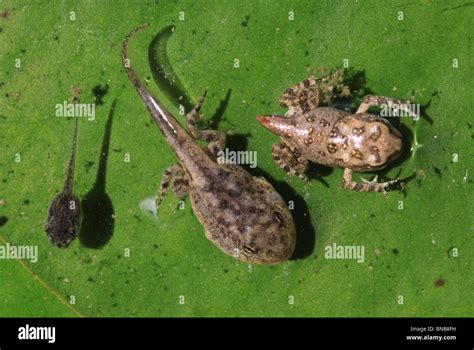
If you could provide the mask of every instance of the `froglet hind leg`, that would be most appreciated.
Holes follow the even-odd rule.
[[[289,110],[286,116],[290,117],[291,115],[305,113],[319,106],[320,98],[320,90],[318,86],[318,82],[312,75],[310,77],[286,90],[280,97],[280,106],[285,107],[289,107]]]
[[[391,108],[393,107],[397,107],[401,110],[408,112],[412,116],[416,117],[416,115],[413,115],[409,107],[410,101],[404,102],[400,100],[384,96],[366,95],[360,105],[355,114],[367,113],[370,107],[381,106],[385,105]]]
[[[343,185],[344,189],[349,190],[353,190],[359,192],[382,192],[383,194],[387,194],[386,189],[387,188],[397,183],[399,181],[398,177],[397,179],[379,183],[377,174],[371,181],[361,178],[362,182],[363,183],[359,183],[352,180],[352,170],[345,167],[343,177]]]
[[[340,96],[337,91],[349,88],[342,83],[343,70],[337,70],[319,79],[312,76],[286,90],[280,98],[280,105],[283,107],[289,107],[289,110],[285,116],[291,117],[293,115],[303,114],[315,109],[321,105],[327,105],[335,95]]]
[[[188,196],[189,190],[189,178],[184,170],[181,165],[177,164],[173,164],[164,171],[163,175],[158,192],[158,195],[156,200],[156,204],[157,210],[162,202],[171,184],[175,194],[179,199],[183,199]]]
[[[308,161],[304,158],[300,157],[299,151],[297,149],[293,150],[284,142],[273,145],[272,150],[272,156],[274,160],[279,166],[282,169],[290,176],[299,176],[301,179],[306,180],[304,173],[307,169],[308,165]]]

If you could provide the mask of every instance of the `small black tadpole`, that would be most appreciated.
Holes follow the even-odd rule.
[[[54,198],[49,208],[45,229],[47,236],[54,245],[59,248],[67,248],[70,244],[78,235],[81,214],[79,198],[73,194],[74,171],[77,145],[78,123],[78,117],[76,116],[72,142],[71,155],[68,167],[66,180],[63,191]]]

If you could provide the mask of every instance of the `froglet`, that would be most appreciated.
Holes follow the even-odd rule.
[[[257,116],[257,120],[266,128],[272,132],[281,136],[282,142],[274,145],[272,149],[272,155],[275,162],[290,175],[297,175],[303,177],[308,165],[308,161],[331,167],[344,167],[343,184],[344,188],[361,192],[368,192],[372,191],[386,193],[385,189],[396,183],[398,179],[381,183],[377,182],[377,175],[371,182],[364,179],[362,183],[358,183],[352,180],[352,171],[362,172],[379,170],[384,168],[400,155],[403,147],[403,138],[399,131],[386,120],[378,116],[368,113],[369,107],[382,105],[403,107],[407,104],[389,97],[366,95],[355,114],[331,107],[319,107],[320,101],[327,99],[326,88],[321,88],[329,78],[316,79],[311,77],[285,91],[280,99],[280,106],[290,108],[285,116],[268,115],[264,116]]]

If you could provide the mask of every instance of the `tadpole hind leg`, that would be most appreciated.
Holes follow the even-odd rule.
[[[163,175],[158,192],[156,202],[156,206],[158,210],[171,184],[174,193],[179,199],[183,199],[188,196],[189,190],[189,180],[188,176],[180,164],[173,164],[164,171]]]
[[[214,130],[199,130],[197,123],[200,119],[200,110],[207,94],[207,89],[198,101],[194,107],[187,115],[187,124],[190,132],[192,136],[199,140],[209,142],[207,147],[211,154],[217,156],[218,152],[224,150],[225,145],[226,141],[226,135],[222,131]]]

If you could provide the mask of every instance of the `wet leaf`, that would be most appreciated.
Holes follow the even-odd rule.
[[[61,3],[1,2],[8,15],[0,18],[0,176],[0,216],[8,218],[0,228],[0,236],[12,245],[38,245],[38,263],[0,261],[0,271],[7,288],[0,288],[0,315],[77,316],[64,302],[75,296],[74,310],[86,316],[473,316],[473,301],[473,170],[472,87],[472,22],[474,8],[459,1],[372,1],[204,2],[105,2]],[[194,103],[207,87],[209,92],[203,111],[205,121],[231,134],[229,146],[234,149],[258,151],[258,175],[266,175],[288,201],[292,201],[299,234],[298,259],[278,266],[247,266],[223,254],[208,241],[187,200],[180,206],[177,198],[167,196],[155,220],[139,210],[141,200],[155,195],[163,170],[176,160],[146,111],[120,65],[121,40],[132,28],[150,21],[152,27],[134,39],[130,47],[131,62],[150,88],[183,123],[178,104],[157,87],[150,71],[149,52],[154,36],[169,25],[177,27],[165,46],[167,60],[185,93]],[[285,113],[278,103],[281,92],[323,67],[331,69],[345,65],[352,71],[353,98],[340,102],[354,109],[363,94],[372,93],[421,103],[423,115],[417,123],[405,117],[398,126],[411,146],[404,158],[379,175],[412,179],[403,190],[388,195],[346,192],[341,187],[342,169],[313,168],[309,186],[298,179],[287,179],[271,158],[271,145],[279,139],[257,124],[256,114]],[[112,235],[99,247],[83,246],[78,238],[68,249],[58,250],[49,243],[43,230],[48,205],[63,185],[74,120],[55,116],[55,105],[70,100],[72,87],[81,87],[81,103],[100,102],[94,120],[80,119],[75,192],[82,198],[92,190],[97,176],[104,130],[113,100],[117,98],[110,144],[106,170],[105,190],[113,208],[114,224]],[[325,252],[332,244],[364,246],[364,261],[325,259]],[[28,294],[27,302],[18,295]],[[19,152],[22,161],[14,162]],[[33,272],[45,283],[35,280]],[[220,123],[211,121],[214,114]]]

